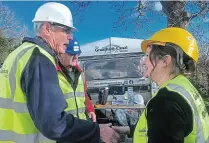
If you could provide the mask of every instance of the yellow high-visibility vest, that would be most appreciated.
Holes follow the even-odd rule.
[[[74,93],[74,91],[72,87],[63,75],[59,71],[58,75],[59,79],[59,83],[63,93],[64,93],[66,101],[67,101],[68,106],[65,110],[65,111],[70,113],[74,115],[74,117],[78,117],[78,118],[86,120],[85,107],[85,98],[84,85],[84,81],[82,76],[84,76],[83,73],[80,76],[78,80],[78,84],[76,89]]]
[[[49,53],[39,46],[29,42],[25,42],[16,49],[8,56],[3,65],[0,72],[0,131],[0,143],[55,143],[55,142],[43,136],[40,132],[35,126],[33,121],[30,116],[26,103],[26,95],[22,90],[20,82],[22,73],[35,48],[38,48],[40,52],[48,58],[49,58],[56,68],[55,58],[49,54]],[[69,86],[69,84],[64,78],[62,75],[58,74],[60,86],[66,98],[68,104],[72,105],[65,111],[73,112],[75,106],[76,108],[75,102],[69,102],[71,99],[70,91],[72,91]],[[82,80],[79,80],[79,84],[76,90],[75,94],[79,97],[79,91],[82,95],[84,88],[82,88],[83,85],[81,84]],[[77,107],[82,108],[82,98]],[[68,89],[65,88],[68,87]]]
[[[190,82],[187,78],[182,75],[180,75],[175,78],[166,82],[161,88],[166,87],[167,89],[171,91],[176,92],[184,98],[190,106],[192,110],[193,114],[193,129],[191,133],[187,136],[184,139],[184,143],[209,143],[209,116],[202,98],[199,93],[196,89]],[[140,117],[140,118],[135,129],[133,140],[134,140],[134,143],[146,143],[148,142],[147,135],[147,121],[145,115],[145,110]],[[156,96],[152,97],[155,98],[155,97]]]

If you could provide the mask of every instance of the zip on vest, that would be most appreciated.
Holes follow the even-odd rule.
[[[81,74],[79,74],[79,76],[77,76],[75,74],[75,79],[73,83],[72,81],[72,86],[74,93],[74,97],[76,105],[77,112],[77,116],[80,120],[78,108],[77,101],[75,94],[75,91],[77,87],[78,82],[78,78],[80,77]]]
[[[77,115],[78,118],[80,119],[79,115],[78,110],[77,100],[75,94],[75,90],[73,88],[74,93],[74,97],[76,105]]]

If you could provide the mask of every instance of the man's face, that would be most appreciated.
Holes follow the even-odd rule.
[[[73,56],[72,62],[72,66],[76,66],[78,63],[78,54],[77,54]]]
[[[64,54],[60,54],[59,57],[59,59],[63,66],[67,68],[71,68],[77,65],[78,59],[78,55],[73,55],[65,53]]]
[[[72,33],[71,28],[67,27],[54,24],[45,23],[44,28],[43,27],[45,34],[45,35],[48,41],[47,41],[53,49],[54,50],[59,54],[61,54],[65,53],[66,48],[69,43],[69,40],[73,39],[72,38]]]

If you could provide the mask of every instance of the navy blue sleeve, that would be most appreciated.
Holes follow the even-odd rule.
[[[98,143],[100,138],[100,132],[98,124],[88,121],[75,118],[71,114],[67,114],[64,110],[67,106],[64,96],[59,85],[59,83],[56,69],[52,62],[37,49],[35,49],[23,72],[21,79],[21,84],[22,88],[26,95],[28,109],[32,119],[39,130],[43,135],[50,139],[55,140],[59,142],[78,143],[84,143],[89,142],[94,143]]]

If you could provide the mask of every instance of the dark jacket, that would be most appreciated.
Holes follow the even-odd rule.
[[[165,87],[161,89],[157,93],[156,97],[151,100],[148,105],[147,109],[147,113],[148,135],[148,143],[184,143],[184,139],[186,136],[190,134],[193,129],[193,118],[192,111],[189,105],[183,97],[177,93],[172,91],[170,91]]]

